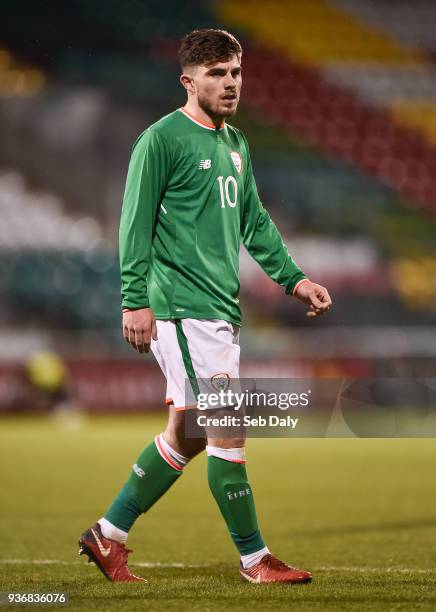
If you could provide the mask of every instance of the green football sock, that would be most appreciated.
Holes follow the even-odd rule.
[[[129,478],[104,516],[107,520],[121,530],[128,532],[139,515],[147,511],[169,488],[179,477],[183,472],[172,467],[162,458],[157,449],[155,441],[145,448],[134,465]]]
[[[210,488],[224,518],[233,540],[241,555],[248,555],[261,549],[265,546],[258,527],[253,495],[247,479],[246,469],[244,464],[229,461],[213,456],[208,456],[208,479]]]

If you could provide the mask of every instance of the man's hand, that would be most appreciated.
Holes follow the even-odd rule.
[[[156,322],[151,308],[142,308],[137,310],[123,309],[123,318],[122,322],[123,328],[123,335],[126,341],[136,350],[141,353],[148,353],[150,348],[151,338],[157,341],[157,331]]]
[[[332,303],[332,301],[326,288],[322,287],[322,286],[307,280],[297,285],[293,295],[302,302],[309,305],[310,309],[305,315],[309,317],[315,317],[323,314],[328,311]]]

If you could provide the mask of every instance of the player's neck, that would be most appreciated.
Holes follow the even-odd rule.
[[[224,126],[225,117],[219,116],[212,116],[207,113],[200,107],[196,101],[192,100],[188,100],[183,108],[189,115],[198,121],[202,123],[211,127],[219,128]]]

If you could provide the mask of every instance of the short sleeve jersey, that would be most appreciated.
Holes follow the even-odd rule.
[[[289,293],[305,275],[292,259],[276,227],[260,201],[255,183],[247,142],[242,133],[234,127],[224,124],[219,128],[202,123],[179,108],[148,128],[134,144],[128,172],[121,217],[119,236],[123,307],[134,308],[151,307],[157,319],[195,318],[202,319],[221,319],[241,325],[241,314],[239,304],[239,253],[241,241],[267,274]]]

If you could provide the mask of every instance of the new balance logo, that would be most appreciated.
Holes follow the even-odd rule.
[[[137,475],[137,476],[141,478],[145,475],[145,471],[141,468],[135,463],[133,466],[133,470]]]
[[[204,169],[206,170],[211,168],[211,161],[210,159],[206,159],[204,160],[200,160],[200,162],[198,168],[199,169]]]

